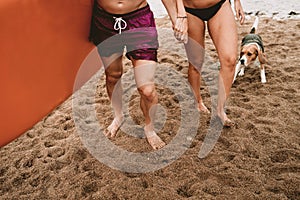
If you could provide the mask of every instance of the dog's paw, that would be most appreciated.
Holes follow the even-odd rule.
[[[238,76],[244,76],[244,72],[242,71],[241,70],[238,74]]]

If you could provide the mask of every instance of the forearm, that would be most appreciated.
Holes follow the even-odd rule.
[[[244,13],[240,0],[234,0],[234,7],[236,14],[237,19],[239,20],[241,24],[243,24],[245,17]]]
[[[176,0],[177,10],[177,16],[186,16],[186,12],[184,7],[183,0]]]
[[[176,20],[177,14],[177,5],[176,1],[178,0],[161,0],[165,7],[171,20],[173,25],[174,25]]]
[[[162,2],[164,5],[172,22],[173,26],[174,25],[178,16],[183,17],[181,16],[186,16],[186,13],[184,8],[183,1],[181,0],[162,0]]]
[[[243,8],[242,7],[241,5],[242,5],[240,0],[233,0],[234,6],[235,9],[239,8]]]
[[[187,17],[183,2],[183,0],[162,0],[162,2],[164,5],[167,11],[172,23],[174,32],[174,35],[176,39],[182,42],[187,43],[188,38],[188,34],[187,32],[188,28]]]

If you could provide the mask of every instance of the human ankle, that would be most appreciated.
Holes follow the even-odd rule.
[[[147,132],[155,131],[154,130],[153,124],[149,123],[151,124],[147,124],[144,126],[144,130],[147,134]]]
[[[115,119],[119,120],[123,120],[124,116],[122,112],[121,114],[115,114]]]

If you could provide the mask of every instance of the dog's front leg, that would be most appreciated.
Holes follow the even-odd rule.
[[[263,64],[260,64],[260,68],[261,80],[262,83],[266,83],[267,81],[266,82],[265,68]]]
[[[243,65],[241,68],[240,66],[240,71],[238,75],[241,76],[245,75],[244,74],[244,71],[245,67]]]
[[[239,60],[235,68],[235,71],[234,78],[232,83],[234,83],[236,79],[237,75],[240,70],[240,68],[241,64]]]

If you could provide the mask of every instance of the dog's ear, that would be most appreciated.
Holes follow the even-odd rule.
[[[268,62],[265,55],[264,54],[261,50],[258,50],[258,58],[260,63],[262,64],[266,64]]]

